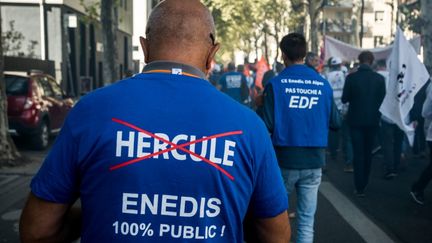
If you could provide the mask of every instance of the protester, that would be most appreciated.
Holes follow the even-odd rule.
[[[360,64],[357,71],[347,76],[343,92],[342,99],[342,103],[349,103],[347,118],[348,125],[350,126],[351,138],[353,149],[354,182],[355,188],[355,194],[360,197],[365,197],[364,191],[368,183],[372,158],[372,150],[375,137],[378,129],[380,118],[380,114],[379,109],[385,96],[385,82],[384,77],[372,70],[371,66],[374,60],[373,54],[368,51],[363,51],[358,57]]]
[[[329,131],[329,144],[328,148],[331,156],[333,160],[336,160],[340,142],[342,139],[345,165],[344,170],[346,172],[353,172],[352,163],[352,148],[348,125],[346,123],[346,119],[344,119],[341,131]],[[330,84],[333,90],[333,95],[335,103],[340,114],[345,115],[347,110],[347,106],[342,103],[341,99],[345,82],[345,74],[342,70],[342,60],[338,57],[332,57],[330,64],[330,71],[328,72],[326,77]]]
[[[423,205],[424,203],[424,191],[428,184],[432,178],[432,84],[429,84],[427,91],[427,96],[422,109],[422,115],[425,119],[424,127],[426,136],[426,141],[428,142],[430,155],[429,156],[430,161],[428,166],[424,169],[417,181],[412,185],[410,194],[416,203]]]
[[[336,128],[340,125],[337,110],[333,100],[332,90],[328,82],[317,73],[302,63],[306,53],[306,40],[302,34],[290,33],[281,40],[280,46],[286,68],[266,86],[264,96],[263,119],[272,137],[280,167],[283,175],[288,196],[292,194],[295,187],[297,194],[297,243],[313,242],[314,230],[313,232],[314,219],[317,203],[317,195],[322,173],[321,168],[325,162],[325,150],[329,126]]]
[[[305,65],[316,71],[317,71],[318,67],[320,63],[319,57],[316,53],[310,52],[309,51],[306,55],[305,60]]]
[[[240,103],[244,104],[247,103],[249,95],[249,91],[246,78],[242,72],[236,71],[235,63],[230,62],[227,68],[227,73],[223,74],[219,81],[220,90],[225,93],[232,98]]]
[[[273,68],[265,72],[262,82],[262,86],[265,87],[271,79],[278,75],[284,69],[284,65],[281,63],[276,61]]]
[[[81,242],[162,242],[202,240],[216,242],[243,242],[242,223],[247,211],[252,218],[258,238],[263,242],[289,242],[290,230],[287,212],[287,198],[273,148],[264,125],[254,113],[216,90],[205,78],[210,69],[213,58],[219,47],[215,40],[213,19],[209,11],[197,0],[165,0],[155,7],[147,23],[146,38],[140,38],[147,66],[141,74],[98,90],[82,98],[70,113],[52,149],[31,184],[31,193],[22,214],[20,225],[21,242],[69,242],[76,236],[81,235]],[[70,207],[79,197],[82,205],[82,227],[80,217],[72,217]]]
[[[209,75],[209,80],[212,85],[218,88],[218,82],[222,75],[222,70],[221,65],[217,64],[215,64]]]
[[[391,179],[398,175],[398,168],[400,164],[401,160],[402,148],[402,144],[404,137],[404,132],[389,118],[382,114],[381,120],[380,135],[380,142],[382,150],[384,157],[384,162],[385,170],[384,179],[390,180]],[[389,80],[389,73],[386,66],[386,60],[378,60],[377,63],[377,72],[385,78],[386,90],[388,90]]]

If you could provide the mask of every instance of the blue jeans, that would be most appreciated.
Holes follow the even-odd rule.
[[[317,205],[318,190],[321,180],[322,173],[321,168],[315,169],[304,169],[300,170],[294,169],[281,169],[288,196],[289,198],[295,187],[297,195],[297,243],[312,243],[314,235],[314,216],[316,211]]]

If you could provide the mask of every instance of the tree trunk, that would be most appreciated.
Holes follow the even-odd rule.
[[[11,165],[15,164],[16,160],[20,157],[20,154],[16,148],[15,145],[8,132],[9,126],[8,127],[7,106],[7,101],[6,90],[3,72],[4,70],[4,63],[3,48],[0,42],[0,166],[8,164]],[[1,22],[1,10],[0,13],[0,33],[2,33]]]
[[[312,19],[311,17],[310,29],[310,33],[311,47],[311,51],[314,53],[318,53],[318,44],[319,46],[318,39],[318,26],[317,19]]]
[[[310,26],[309,32],[309,36],[311,51],[315,53],[318,53],[318,45],[319,47],[318,38],[318,31],[319,22],[318,24],[319,19],[319,15],[323,8],[324,4],[323,0],[309,0],[308,3],[308,11]]]
[[[268,30],[269,30],[267,25],[265,24],[263,31],[264,33],[264,55],[266,59],[267,63],[269,60],[268,39]]]
[[[118,73],[117,56],[117,42],[118,16],[118,9],[115,3],[116,0],[101,0],[101,11],[102,33],[104,50],[103,51],[103,74],[104,79],[103,81],[104,85],[110,84],[119,79]]]
[[[363,41],[364,27],[364,14],[365,4],[365,0],[361,0],[361,4],[360,17],[360,26],[359,39],[360,47],[364,46],[363,45]]]
[[[421,3],[421,17],[423,21],[422,30],[422,35],[424,50],[424,63],[426,67],[430,74],[432,74],[432,14],[430,13],[430,9],[432,9],[432,1],[428,0],[422,0]]]

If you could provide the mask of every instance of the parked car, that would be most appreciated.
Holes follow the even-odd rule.
[[[29,139],[33,148],[42,150],[48,146],[50,136],[59,132],[67,115],[73,104],[73,100],[67,97],[61,88],[52,76],[39,72],[32,71],[27,73],[23,72],[5,72],[5,80],[8,105],[7,109],[9,125],[9,131],[12,136],[21,136]]]

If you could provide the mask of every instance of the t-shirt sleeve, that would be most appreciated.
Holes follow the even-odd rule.
[[[34,195],[41,199],[56,203],[67,204],[71,204],[78,198],[79,194],[78,172],[77,159],[77,151],[78,147],[66,122],[65,123],[52,148],[42,165],[42,166],[31,182],[31,190]]]
[[[259,142],[255,144],[260,147],[255,147],[256,171],[256,177],[254,190],[250,204],[250,209],[255,218],[268,218],[276,216],[285,211],[288,207],[288,198],[281,174],[270,138],[262,122],[257,132],[259,136],[255,138]]]

